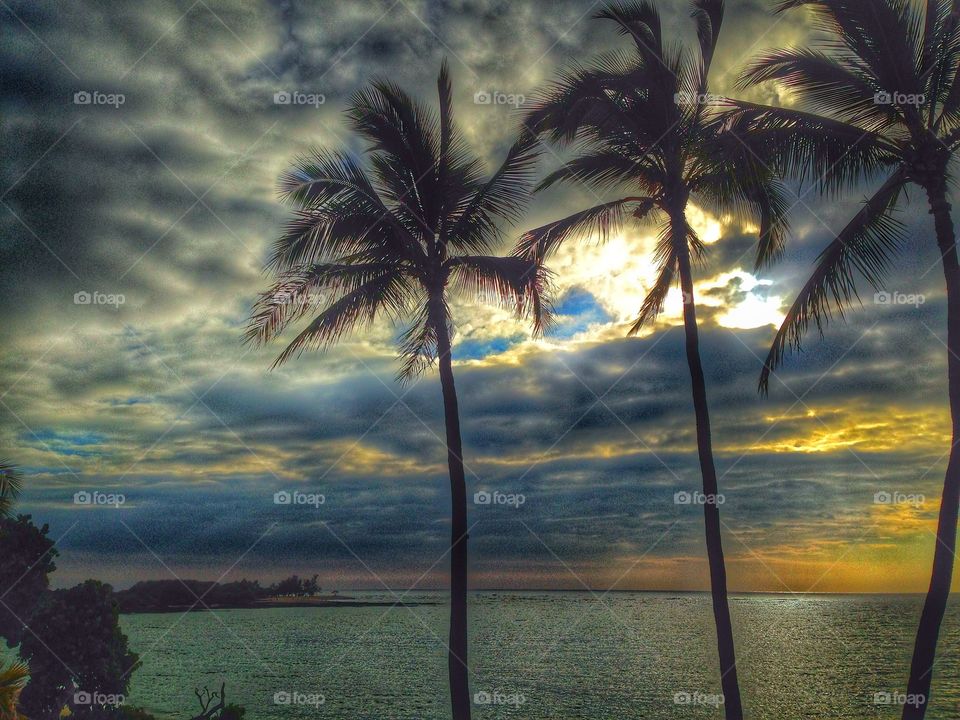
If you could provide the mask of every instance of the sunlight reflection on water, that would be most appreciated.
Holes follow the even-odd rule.
[[[163,717],[187,717],[197,710],[194,687],[227,684],[228,701],[245,705],[250,720],[292,718],[433,720],[450,717],[446,689],[446,607],[442,604],[407,608],[303,608],[248,610],[126,616],[121,621],[144,665],[135,675],[129,703],[145,706]],[[471,596],[471,693],[476,693],[475,718],[643,718],[651,720],[722,717],[709,596],[698,594],[656,593],[610,593],[601,600],[586,593],[484,593]],[[738,643],[738,665],[747,716],[754,719],[811,718],[896,718],[900,708],[882,703],[903,690],[921,597],[915,596],[809,596],[755,595],[731,598]],[[955,602],[943,629],[929,720],[960,718],[960,613]],[[443,602],[443,594],[419,593],[404,599]],[[353,593],[372,599],[392,600],[387,594]]]

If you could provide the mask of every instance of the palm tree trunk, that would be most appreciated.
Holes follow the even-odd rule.
[[[451,539],[451,607],[448,650],[448,668],[453,720],[469,720],[471,712],[467,660],[468,643],[467,636],[467,499],[458,406],[453,374],[449,334],[445,321],[435,322],[437,337],[440,376],[443,396],[452,508]]]
[[[926,188],[931,212],[934,217],[936,233],[947,287],[947,302],[948,392],[952,422],[952,442],[941,501],[931,579],[916,636],[908,684],[908,703],[904,705],[902,719],[907,720],[920,720],[924,717],[929,699],[940,626],[946,609],[951,587],[960,500],[960,397],[960,273],[953,225],[950,214],[951,205],[947,202],[945,185],[942,181]]]
[[[728,603],[726,575],[722,544],[719,507],[715,501],[718,495],[718,482],[714,463],[704,374],[699,351],[699,339],[689,254],[686,238],[686,221],[682,212],[672,219],[672,230],[675,244],[678,249],[678,266],[684,302],[683,311],[687,358],[692,385],[692,391],[696,420],[698,452],[702,475],[706,542],[710,573],[713,610],[716,628],[726,720],[742,720],[743,714],[737,674],[734,639]]]

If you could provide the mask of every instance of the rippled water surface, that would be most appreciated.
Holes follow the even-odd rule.
[[[228,700],[246,706],[248,720],[299,718],[431,720],[449,717],[446,683],[446,608],[443,594],[422,593],[404,598],[441,604],[415,607],[299,608],[122,616],[121,622],[144,665],[135,675],[129,702],[146,707],[161,717],[190,718],[198,708],[193,689],[226,681]],[[617,593],[544,593],[482,593],[471,596],[471,692],[487,694],[496,701],[475,706],[475,718],[614,719],[719,718],[719,683],[709,596],[696,594]],[[900,708],[880,703],[903,690],[921,597],[750,595],[730,599],[738,642],[740,680],[748,718],[786,720],[806,718],[896,718]],[[942,632],[930,720],[960,719],[960,611],[954,601]],[[300,703],[277,704],[285,698],[287,692]],[[391,595],[363,595],[389,601]]]

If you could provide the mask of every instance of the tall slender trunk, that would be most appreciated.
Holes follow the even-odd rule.
[[[443,397],[451,495],[451,606],[448,649],[448,668],[453,720],[470,720],[471,712],[467,660],[468,656],[467,621],[467,499],[458,406],[453,374],[449,334],[445,322],[441,320],[435,323],[438,343],[439,369]]]
[[[952,442],[941,501],[931,579],[916,636],[907,690],[908,702],[904,707],[902,716],[903,720],[921,720],[925,715],[929,699],[940,626],[946,609],[951,587],[960,500],[960,397],[960,273],[953,225],[947,200],[945,183],[941,181],[926,187],[931,213],[934,218],[937,240],[940,251],[947,289],[947,302],[948,392],[952,422]]]
[[[725,714],[726,720],[743,720],[742,705],[737,675],[734,640],[728,602],[726,574],[722,544],[719,506],[716,500],[719,494],[717,476],[714,463],[704,374],[699,351],[699,338],[693,290],[693,282],[686,236],[686,216],[682,211],[674,214],[671,220],[674,243],[678,250],[678,262],[681,288],[683,293],[683,312],[686,352],[691,380],[696,422],[698,452],[703,484],[706,545],[710,572],[713,612],[716,626]]]

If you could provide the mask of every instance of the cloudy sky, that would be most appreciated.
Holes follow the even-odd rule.
[[[449,510],[439,386],[435,372],[405,387],[394,383],[393,327],[380,325],[325,354],[311,354],[270,373],[278,347],[253,349],[241,343],[242,327],[256,292],[268,284],[261,267],[285,217],[275,191],[278,176],[296,155],[314,146],[360,149],[341,117],[350,95],[375,76],[387,76],[432,104],[441,58],[451,61],[457,115],[467,138],[492,169],[511,142],[520,116],[513,105],[475,103],[475,93],[500,92],[522,103],[569,62],[619,44],[588,0],[550,2],[373,0],[363,2],[182,0],[152,2],[1,0],[0,7],[3,154],[0,163],[0,280],[3,290],[0,426],[3,454],[24,467],[28,486],[20,506],[59,539],[58,586],[94,575],[122,587],[142,578],[274,578],[286,572],[319,572],[326,587],[443,587]],[[731,587],[739,591],[923,591],[927,585],[937,505],[950,437],[946,404],[944,295],[929,220],[915,193],[901,215],[912,232],[887,290],[923,294],[922,305],[878,305],[866,286],[863,305],[787,364],[766,400],[756,396],[757,374],[776,325],[820,248],[846,222],[869,187],[829,201],[798,187],[785,262],[759,276],[752,272],[753,230],[690,208],[691,218],[710,250],[698,274],[704,358],[711,400]],[[707,587],[701,511],[674,498],[700,485],[677,297],[649,335],[624,338],[652,276],[652,230],[638,226],[605,244],[568,245],[555,258],[558,323],[542,340],[502,310],[458,298],[455,355],[470,490],[523,494],[521,507],[470,505],[474,587],[700,589]],[[743,60],[765,49],[805,41],[804,15],[773,17],[762,0],[729,1],[711,90],[729,94]],[[540,194],[515,234],[598,201],[591,190],[572,188]],[[665,31],[685,43],[692,38],[686,3],[664,3]],[[276,505],[274,492],[323,493],[321,507]],[[82,491],[124,495],[121,507],[76,505],[73,496]],[[275,104],[276,92],[317,95],[315,104]],[[914,502],[875,503],[877,492],[902,493]],[[552,147],[543,153],[543,174],[560,162]],[[768,86],[753,99],[790,102]]]

